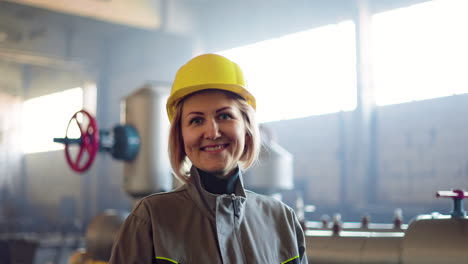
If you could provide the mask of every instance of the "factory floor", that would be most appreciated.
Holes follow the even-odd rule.
[[[76,249],[70,249],[65,249],[58,250],[52,249],[38,249],[35,254],[34,259],[32,264],[68,264],[70,256],[72,255],[75,250]]]
[[[19,263],[26,264],[68,264],[70,256],[79,248],[83,248],[84,244],[84,239],[82,234],[41,233],[43,234],[27,233],[29,234],[18,234],[10,235],[9,237],[3,236],[0,241],[0,263],[13,264]]]

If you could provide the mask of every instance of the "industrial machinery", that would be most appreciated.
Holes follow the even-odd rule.
[[[137,199],[156,192],[172,190],[172,178],[167,153],[167,140],[169,123],[164,115],[165,109],[165,102],[168,92],[165,88],[146,85],[128,96],[123,100],[121,112],[124,124],[114,126],[113,131],[99,130],[97,121],[87,110],[80,110],[73,115],[68,124],[64,138],[54,138],[54,142],[65,144],[65,154],[66,160],[71,169],[80,173],[87,171],[93,163],[98,152],[109,153],[116,159],[124,161],[124,189],[130,196]]]
[[[331,229],[327,227],[321,230],[306,230],[307,252],[310,263],[325,264],[352,264],[356,263],[369,264],[437,264],[468,263],[468,219],[462,205],[463,199],[468,197],[468,193],[460,190],[442,191],[437,193],[437,197],[448,197],[453,199],[454,206],[451,215],[443,215],[436,213],[416,217],[407,228],[392,228],[386,231],[369,228],[356,230],[335,228]]]
[[[438,192],[436,197],[448,197],[453,199],[453,210],[450,216],[436,213],[418,216],[408,225],[402,224],[401,211],[396,211],[393,223],[380,225],[372,223],[366,216],[359,225],[343,223],[337,214],[331,222],[325,219],[318,223],[306,223],[307,252],[309,263],[326,264],[371,264],[435,264],[468,263],[468,220],[462,204],[468,193],[460,190]],[[164,108],[167,94],[165,90],[146,86],[127,97],[123,105],[124,125],[115,126],[112,132],[99,131],[95,118],[85,111],[78,111],[69,122],[66,137],[54,141],[65,144],[65,154],[70,167],[76,171],[84,171],[89,168],[99,151],[111,153],[114,158],[124,161],[124,188],[131,197],[138,198],[155,192],[169,190],[173,187],[167,152],[167,136],[169,123],[164,115]],[[292,156],[273,141],[271,135],[266,134],[259,162],[244,177],[246,188],[267,194],[274,194],[284,190],[290,190],[293,186]],[[87,228],[86,235],[86,251],[78,250],[69,261],[74,264],[95,263],[104,263],[108,260],[115,235],[126,217],[125,213],[114,211],[105,211],[94,218]],[[69,135],[69,130],[72,125],[77,125],[79,132],[77,136]],[[72,147],[78,147],[73,153]]]
[[[88,226],[85,236],[86,248],[86,252],[90,259],[101,261],[105,261],[109,260],[111,253],[113,242],[117,234],[120,227],[128,216],[128,213],[114,210],[107,210],[102,213],[96,216],[91,222]]]
[[[116,125],[113,130],[113,137],[110,136],[110,132],[105,130],[99,130],[96,119],[87,111],[83,109],[75,113],[70,120],[67,127],[65,138],[54,138],[54,142],[65,144],[65,156],[68,164],[72,170],[80,173],[84,172],[90,168],[95,158],[98,151],[105,152],[110,152],[114,158],[126,161],[131,161],[135,159],[138,153],[140,146],[140,137],[135,127],[131,125]],[[79,132],[79,138],[72,138],[69,136],[72,130],[73,124],[76,124]],[[77,155],[72,155],[72,147],[77,144],[79,147]]]
[[[86,248],[80,248],[71,255],[68,262],[70,264],[106,264],[109,260],[114,240],[120,227],[123,223],[128,215],[128,213],[115,210],[106,210],[94,218],[90,223],[86,231],[85,238]]]
[[[99,153],[110,153],[114,159],[124,161],[123,187],[127,194],[136,200],[153,193],[167,191],[173,189],[173,178],[171,174],[170,165],[167,153],[167,143],[169,123],[165,114],[165,104],[168,94],[168,89],[163,86],[146,85],[125,98],[121,105],[121,117],[123,124],[115,125],[112,131],[99,130],[98,122],[87,110],[80,110],[73,115],[68,124],[64,138],[54,138],[54,142],[65,144],[64,150],[67,163],[72,170],[79,173],[86,172],[91,166]],[[86,249],[77,250],[70,259],[69,263],[80,264],[89,264],[106,263],[109,259],[114,238],[120,226],[126,218],[126,213],[109,210],[99,214],[92,219],[87,228],[85,237]]]
[[[354,224],[342,223],[339,216],[335,216],[332,222],[321,227],[309,225],[306,231],[306,241],[309,263],[326,264],[420,264],[436,264],[468,263],[468,219],[462,205],[463,198],[468,197],[468,193],[460,190],[442,191],[437,193],[438,197],[451,197],[454,202],[454,208],[450,215],[443,215],[436,213],[418,216],[408,225],[402,225],[399,221],[398,212],[392,224],[374,224],[364,221],[359,226]],[[120,225],[125,220],[125,214],[114,211],[106,211],[95,218],[86,231],[87,251],[78,254],[89,262],[74,262],[73,264],[94,263],[100,263],[108,258],[114,237]],[[91,258],[96,262],[90,262]]]

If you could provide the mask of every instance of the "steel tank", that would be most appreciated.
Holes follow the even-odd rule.
[[[320,264],[355,264],[359,263],[366,264],[400,264],[400,252],[401,242],[403,238],[403,233],[394,233],[352,232],[345,232],[338,236],[332,235],[330,231],[330,234],[306,234],[307,255],[309,263]]]
[[[293,155],[280,146],[273,138],[271,132],[264,127],[260,127],[261,131],[262,144],[258,160],[258,162],[251,167],[246,173],[244,180],[245,188],[264,194],[272,194],[284,190],[290,190],[294,188],[293,177]]]
[[[171,174],[170,164],[168,156],[168,143],[169,121],[166,115],[165,105],[169,92],[169,88],[163,86],[151,85],[146,85],[128,96],[122,104],[121,114],[123,123],[134,126],[137,130],[140,136],[141,145],[137,157],[131,162],[124,163],[124,181],[123,186],[126,192],[134,198],[140,198],[156,192],[172,190],[173,178]]]
[[[454,218],[450,216],[433,214],[429,215],[419,216],[417,220],[412,223],[405,234],[405,238],[402,245],[402,259],[404,264],[437,264],[441,263],[448,264],[453,264],[468,263],[468,218]]]
[[[464,263],[468,263],[468,218],[466,213],[463,208],[463,202],[464,198],[468,197],[468,193],[460,189],[456,189],[451,191],[441,191],[437,192],[436,197],[449,198],[453,199],[453,209],[450,215],[441,215],[437,213],[419,216],[411,223],[406,233],[402,246],[402,262],[405,264],[431,264],[442,263],[447,264]]]
[[[375,264],[468,264],[468,218],[453,218],[448,215],[431,214],[419,216],[410,223],[406,232],[374,232],[370,230],[365,232],[359,231],[343,231],[338,235],[334,235],[332,231],[318,230],[306,231],[307,254],[310,263],[323,264],[348,264],[352,263]]]

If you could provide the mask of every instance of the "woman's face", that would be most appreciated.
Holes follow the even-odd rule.
[[[246,136],[246,130],[242,113],[235,103],[234,99],[230,98],[223,91],[211,91],[211,90],[194,94],[184,101],[182,109],[181,126],[185,152],[194,166],[204,171],[209,172],[220,178],[225,178],[229,177],[233,174],[239,160],[244,152]]]

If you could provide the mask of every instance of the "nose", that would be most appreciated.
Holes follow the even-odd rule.
[[[206,124],[204,134],[204,138],[207,139],[214,140],[220,137],[221,136],[218,123],[217,124],[216,120],[209,120],[211,121],[204,123]]]

